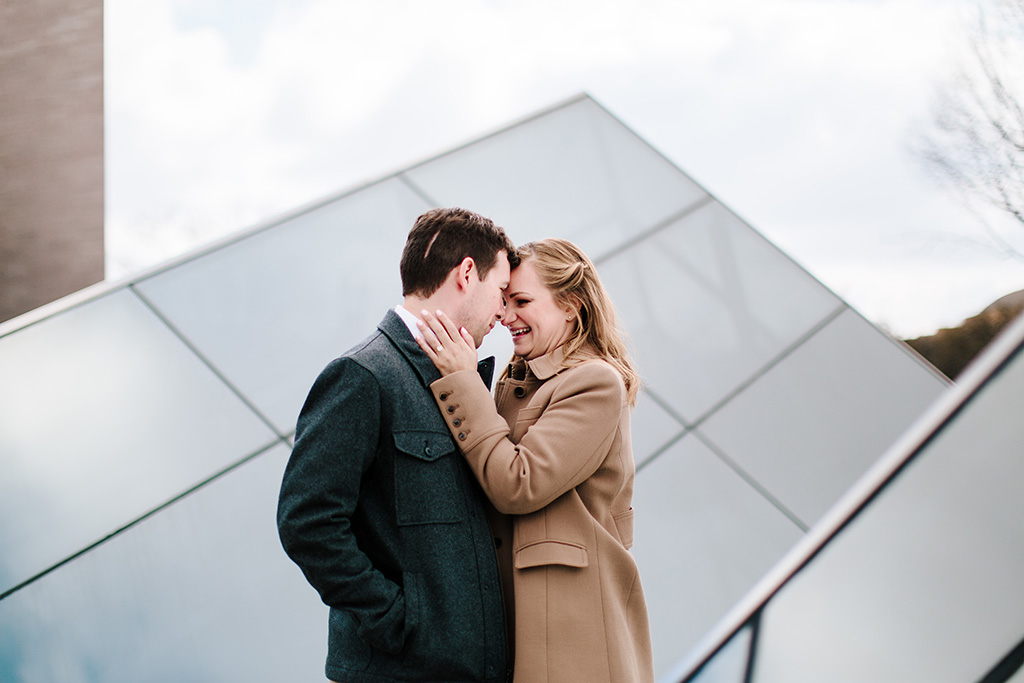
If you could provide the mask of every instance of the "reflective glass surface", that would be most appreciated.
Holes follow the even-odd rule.
[[[801,535],[800,528],[771,502],[776,491],[803,511],[821,509],[838,491],[811,478],[832,479],[898,422],[927,370],[902,354],[874,347],[893,343],[842,316],[814,337],[812,333],[844,309],[843,303],[588,98],[581,98],[395,176],[246,234],[89,303],[0,339],[0,592],[121,527],[277,438],[246,402],[288,440],[306,393],[323,365],[371,333],[387,309],[401,301],[398,260],[412,221],[430,205],[462,205],[496,219],[517,242],[557,235],[575,241],[595,259],[632,344],[647,389],[633,415],[633,445],[638,465],[636,552],[652,617],[657,674],[679,660]],[[282,443],[0,601],[0,680],[38,681],[129,680],[323,680],[326,610],[279,547],[272,517],[287,448]],[[486,338],[480,356],[495,354],[499,373],[513,345],[501,326]],[[729,682],[743,647],[735,644],[701,675]],[[908,404],[879,418],[877,406],[898,399]],[[160,316],[198,352],[199,358],[161,321]],[[849,383],[856,396],[839,401]]]
[[[439,205],[461,205],[486,215],[502,225],[516,243],[556,236],[574,241],[594,260],[647,229],[667,219],[706,196],[704,191],[587,97],[407,171],[405,175]]]
[[[1024,456],[1024,420],[1024,355],[1018,354],[1011,365],[989,382],[928,444],[880,494],[766,605],[754,678],[759,683],[885,681],[976,682],[1019,642],[1024,630],[1024,582],[1020,581],[1024,558]]]
[[[0,593],[112,532],[224,468],[276,440],[275,435],[129,290],[123,289],[0,338],[0,506]]]
[[[296,567],[283,555],[275,528],[275,504],[288,449],[279,445],[184,498],[0,602],[0,680],[23,683],[106,681],[233,683],[239,681],[324,681],[323,666],[326,653],[327,611]]]
[[[631,438],[635,464],[640,467],[659,449],[664,447],[668,442],[684,431],[684,426],[657,403],[655,399],[641,391],[638,402],[631,416]]]
[[[832,294],[720,204],[710,204],[601,264],[601,274],[637,352],[637,360],[646,382],[692,423],[739,385],[842,304]]]
[[[641,572],[652,628],[656,670],[662,671],[679,660],[722,615],[798,540],[802,531],[741,478],[691,433],[656,458],[637,476],[634,499],[636,525],[633,551]]]
[[[924,371],[898,346],[849,308],[701,424],[702,432],[810,527],[816,520],[875,462],[917,416],[921,414],[947,386],[938,376]]]
[[[392,179],[332,202],[139,283],[138,289],[283,433],[292,431],[301,405],[316,376],[328,362],[371,333],[389,308],[402,302],[399,260],[407,236],[417,216],[429,207],[400,181]]]
[[[751,652],[753,628],[748,626],[736,633],[697,674],[686,679],[686,683],[745,683],[748,664]]]

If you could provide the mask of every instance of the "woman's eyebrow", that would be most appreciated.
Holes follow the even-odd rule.
[[[522,296],[529,296],[528,293],[519,291],[514,291],[516,292],[508,292],[507,291],[506,296],[510,298]]]

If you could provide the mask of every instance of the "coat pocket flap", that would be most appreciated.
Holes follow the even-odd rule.
[[[588,567],[588,554],[584,546],[569,542],[548,540],[530,544],[521,548],[516,551],[514,565],[518,569],[537,566],[552,565],[561,565],[573,567]]]
[[[634,512],[633,508],[629,508],[626,512],[613,516],[613,520],[620,540],[624,547],[628,550],[633,545],[634,527]]]
[[[412,430],[408,431],[395,431],[394,436],[396,448],[402,452],[423,460],[432,461],[455,450],[455,444],[448,432],[441,432],[421,430]]]

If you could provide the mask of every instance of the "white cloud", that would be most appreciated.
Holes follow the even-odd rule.
[[[426,3],[409,0],[262,2],[258,13],[234,20],[245,9],[231,0],[201,3],[190,0],[108,0],[108,230],[110,271],[118,275],[454,146],[586,89],[652,144],[821,277],[840,268],[872,277],[890,272],[857,267],[861,260],[894,256],[892,240],[926,226],[956,231],[964,216],[935,210],[942,201],[907,151],[907,133],[926,118],[934,80],[951,67],[957,15],[955,0],[690,0],[524,0],[520,2],[448,0]]]

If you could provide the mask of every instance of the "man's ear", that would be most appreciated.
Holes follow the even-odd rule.
[[[469,287],[470,279],[470,275],[476,273],[476,266],[472,257],[466,256],[455,270],[457,287],[461,290],[465,290]]]

